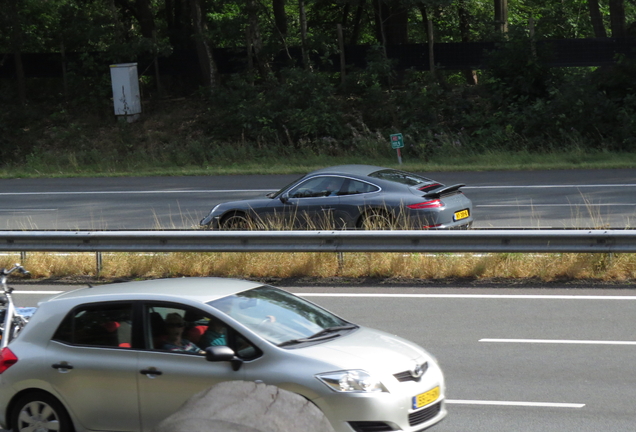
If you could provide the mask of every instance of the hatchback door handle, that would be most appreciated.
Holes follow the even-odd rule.
[[[139,372],[149,377],[150,378],[155,378],[153,377],[162,375],[163,372],[160,371],[155,368],[151,368],[147,369],[144,369]]]
[[[64,373],[65,373],[74,368],[72,365],[66,362],[62,362],[60,363],[56,363],[52,365],[52,368],[57,369],[59,372]]]

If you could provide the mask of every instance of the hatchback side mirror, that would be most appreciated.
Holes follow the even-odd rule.
[[[226,346],[210,346],[205,349],[206,360],[212,362],[219,362],[226,361],[230,362],[234,371],[238,371],[242,365],[243,361],[237,357],[235,353],[230,347]]]
[[[289,194],[288,193],[284,193],[279,197],[280,201],[284,204],[288,202],[289,198]]]

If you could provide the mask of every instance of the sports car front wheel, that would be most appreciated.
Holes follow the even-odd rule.
[[[235,212],[223,217],[220,223],[220,228],[223,230],[249,230],[252,224],[250,222],[249,218],[244,214],[239,212]]]
[[[58,400],[50,394],[39,391],[35,391],[22,396],[16,403],[12,411],[11,421],[12,425],[12,432],[73,432],[73,427],[68,414],[66,410]]]

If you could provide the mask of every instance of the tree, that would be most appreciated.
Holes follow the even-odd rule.
[[[22,60],[23,30],[22,32],[21,18],[18,4],[19,0],[7,0],[7,7],[9,20],[5,28],[10,29],[9,39],[10,41],[10,48],[13,53],[15,67],[16,81],[17,87],[18,103],[23,107],[26,103],[26,91],[25,78]]]
[[[459,26],[461,37],[462,42],[466,43],[471,41],[470,28],[471,16],[468,7],[468,0],[459,0],[457,3],[457,9],[459,21]],[[477,76],[476,71],[472,70],[464,70],[463,73],[467,83],[470,85],[477,85]]]
[[[625,21],[626,21],[624,4],[624,0],[609,0],[610,20],[610,25],[612,33],[612,37],[617,38],[622,38],[626,36],[626,26]]]
[[[201,8],[201,4],[200,0],[190,0],[192,19],[194,31],[194,38],[197,54],[202,75],[203,84],[211,89],[216,88],[218,71],[212,55],[212,51],[207,39],[206,30],[206,25]]]
[[[603,38],[607,37],[604,24],[602,15],[600,11],[599,4],[598,0],[587,0],[590,17],[594,33],[594,37],[599,38]]]

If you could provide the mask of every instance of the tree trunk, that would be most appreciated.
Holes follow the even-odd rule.
[[[155,30],[155,25],[153,12],[152,12],[149,0],[136,0],[136,6],[137,14],[140,25],[140,32],[144,38],[153,39],[153,33]]]
[[[350,38],[350,45],[357,45],[360,33],[361,25],[364,9],[367,0],[359,0],[358,6],[357,6]]]
[[[201,70],[202,76],[203,84],[211,89],[216,88],[216,80],[217,72],[212,53],[206,38],[205,31],[206,28],[201,11],[200,0],[191,0],[191,5],[192,19],[194,30],[194,36],[197,54]]]
[[[9,0],[9,15],[11,18],[11,47],[13,52],[15,68],[18,100],[18,103],[22,106],[26,105],[26,89],[25,78],[21,54],[21,49],[23,36],[18,9],[18,0]]]
[[[617,38],[622,38],[626,36],[626,31],[624,1],[622,0],[609,0],[610,22],[612,34],[612,37]]]
[[[594,37],[599,38],[606,38],[607,34],[603,23],[603,19],[601,14],[598,0],[587,0],[590,17],[594,33]]]
[[[422,15],[422,20],[427,32],[427,42],[429,58],[429,70],[434,78],[436,74],[435,70],[434,49],[434,39],[433,24],[431,20],[428,15],[428,11],[426,7],[420,5],[420,11]]]
[[[310,63],[307,44],[307,20],[304,0],[299,0],[299,7],[301,38],[301,48],[303,61],[305,69],[310,69]]]
[[[176,49],[185,49],[193,47],[192,32],[193,34],[192,21],[192,14],[190,10],[190,0],[165,0],[165,6],[166,32],[172,46]]]
[[[262,77],[264,77],[268,74],[270,69],[267,61],[263,56],[263,44],[260,32],[258,13],[259,11],[259,4],[254,0],[248,0],[247,3],[248,27],[248,31],[247,35],[250,39],[250,43],[258,69]]]
[[[274,20],[276,29],[283,40],[286,38],[288,29],[287,18],[285,11],[285,0],[273,0],[273,8]]]
[[[508,22],[508,5],[507,0],[494,0],[494,13],[495,27],[497,31],[503,34],[507,32]]]
[[[457,4],[458,10],[459,26],[462,42],[467,43],[471,41],[470,32],[470,20],[471,16],[466,6],[466,0],[459,0]],[[466,81],[469,85],[477,85],[477,75],[475,70],[466,69],[462,71]]]
[[[387,57],[387,52],[386,48],[387,44],[387,38],[385,29],[386,25],[386,21],[385,17],[388,13],[388,9],[382,0],[374,0],[373,2],[375,14],[375,20],[376,38],[382,45],[385,58]]]
[[[385,28],[387,37],[387,43],[391,45],[398,44],[408,44],[408,10],[399,1],[392,1],[388,8],[388,16],[385,15],[386,24]]]

